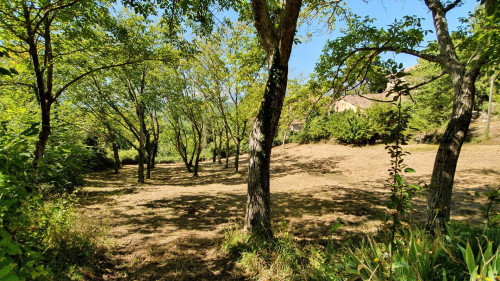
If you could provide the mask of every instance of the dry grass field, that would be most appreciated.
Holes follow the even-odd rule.
[[[110,261],[103,275],[94,277],[109,280],[231,280],[248,278],[244,273],[235,270],[227,256],[219,249],[225,230],[232,225],[242,226],[246,200],[247,156],[241,158],[241,173],[235,173],[219,164],[206,162],[201,165],[200,177],[194,178],[180,164],[159,165],[152,173],[152,179],[141,185],[135,182],[136,166],[125,166],[119,174],[99,173],[88,176],[88,185],[84,188],[81,203],[82,221],[103,230],[109,243]],[[280,146],[274,149],[271,175],[272,211],[274,227],[287,227],[297,241],[321,243],[329,239],[343,239],[375,232],[382,226],[386,217],[386,203],[388,199],[386,183],[390,159],[383,145],[364,147],[352,147],[329,144],[291,145],[283,150]],[[457,170],[453,199],[452,219],[457,221],[480,222],[483,218],[480,207],[484,202],[470,194],[500,183],[500,145],[468,144],[463,147]],[[405,149],[413,153],[406,158],[405,163],[416,170],[407,180],[412,183],[428,183],[437,146],[429,145],[409,145]],[[411,219],[419,223],[425,208],[425,194],[415,199],[415,210]],[[329,230],[338,217],[342,218],[345,226],[332,237]]]

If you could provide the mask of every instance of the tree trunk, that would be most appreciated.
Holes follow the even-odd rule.
[[[155,140],[153,144],[152,152],[151,167],[153,169],[155,168],[157,152],[158,152],[158,140]]]
[[[269,181],[270,173],[270,166],[272,142],[275,135],[286,91],[287,83],[288,67],[280,64],[279,55],[279,51],[276,50],[273,61],[269,71],[269,76],[260,108],[252,129],[249,140],[249,152],[250,156],[249,163],[248,192],[245,221],[245,230],[262,237],[272,237],[270,214],[270,185]]]
[[[199,141],[197,151],[196,150],[195,162],[193,172],[193,177],[198,177],[199,163],[200,156],[202,148],[201,147],[201,136]]]
[[[214,140],[214,144],[213,155],[212,162],[214,163],[216,162],[217,152],[217,138],[215,130],[213,136]]]
[[[497,74],[496,72],[491,76],[490,87],[489,98],[487,116],[487,122],[485,134],[485,139],[488,140],[489,138],[490,121],[492,108],[492,100],[494,91],[495,81],[495,79]]]
[[[222,152],[222,132],[220,132],[219,137],[219,142],[217,160],[218,164],[222,164],[221,156]]]
[[[272,238],[270,214],[270,187],[269,182],[272,141],[275,135],[287,88],[288,64],[294,40],[298,18],[302,4],[301,0],[286,0],[279,16],[279,22],[277,27],[270,16],[268,2],[263,0],[251,0],[252,12],[254,19],[254,25],[260,38],[261,43],[265,49],[268,66],[268,77],[262,101],[249,138],[249,169],[247,203],[244,229],[255,235],[265,238]]]
[[[226,154],[225,163],[225,167],[223,168],[227,169],[229,166],[229,136],[227,126],[225,132],[226,136],[225,149]]]
[[[145,147],[145,137],[144,110],[142,106],[138,106],[137,109],[137,115],[139,119],[140,126],[139,137],[139,152],[138,150],[139,156],[138,178],[138,183],[144,183],[144,166],[146,154]]]
[[[241,139],[238,138],[236,144],[235,158],[234,171],[237,172],[239,171],[239,158],[241,142]]]
[[[119,169],[121,165],[119,155],[118,143],[114,142],[112,144],[113,149],[114,161],[114,173],[117,174],[119,173]]]
[[[285,148],[285,146],[287,134],[287,130],[286,128],[284,133],[282,145],[283,151]]]
[[[473,101],[475,93],[475,78],[461,74],[455,75],[451,74],[452,80],[458,82],[454,87],[454,97],[452,113],[451,117],[439,146],[434,165],[430,186],[430,191],[428,195],[427,212],[427,223],[426,228],[432,233],[439,232],[445,228],[445,224],[450,218],[450,214],[451,198],[455,173],[460,151],[466,137],[472,116]]]
[[[146,179],[151,179],[151,171],[152,167],[151,163],[152,157],[151,153],[148,151],[146,151]]]
[[[44,153],[51,131],[50,116],[51,106],[50,102],[47,101],[42,98],[40,99],[41,113],[41,120],[42,120],[39,133],[37,142],[35,147],[34,158],[33,162],[36,168],[37,166],[38,168],[40,160],[43,158]]]
[[[152,154],[153,152],[153,144],[151,141],[151,135],[148,131],[145,135],[145,139],[146,139],[145,143],[146,157],[146,179],[151,179],[152,160],[153,158]]]

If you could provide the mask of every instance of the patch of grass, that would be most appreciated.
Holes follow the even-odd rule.
[[[235,263],[236,267],[242,270],[247,274],[259,280],[306,280],[313,276],[317,265],[314,261],[318,259],[319,248],[308,245],[303,246],[296,242],[288,231],[283,230],[279,231],[273,239],[268,239],[264,240],[245,233],[239,228],[232,226],[226,232],[222,245],[222,249],[229,254],[231,258]]]

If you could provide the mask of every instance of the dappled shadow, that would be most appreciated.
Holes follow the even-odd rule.
[[[119,244],[114,251],[115,264],[117,268],[109,279],[122,280],[242,280],[248,277],[235,269],[228,257],[219,251],[224,231],[232,224],[243,225],[246,204],[245,185],[247,181],[248,157],[241,157],[240,173],[234,173],[232,167],[224,170],[224,164],[201,162],[199,177],[192,177],[181,164],[159,164],[152,172],[152,178],[144,184],[135,184],[136,166],[125,166],[119,175],[108,173],[98,173],[88,176],[88,186],[83,190],[81,203],[91,212],[98,210],[92,217],[107,221],[113,236]],[[386,207],[391,191],[380,173],[371,177],[370,170],[362,158],[359,168],[355,167],[345,173],[338,167],[344,159],[340,156],[325,158],[321,155],[295,154],[281,151],[273,155],[271,167],[271,181],[279,187],[271,191],[271,216],[276,234],[282,229],[289,232],[295,240],[304,243],[313,242],[324,246],[332,239],[355,239],[382,230],[390,216]],[[494,167],[458,171],[453,195],[452,220],[473,223],[485,221],[480,210],[486,200],[473,196],[475,192],[484,193],[488,188],[482,178],[500,182],[500,171]],[[413,224],[422,224],[425,218],[426,191],[414,198],[414,208],[409,221]],[[409,184],[430,180],[430,174],[415,174],[407,176]],[[332,233],[332,226],[337,222],[337,218],[341,219],[343,227]],[[349,175],[353,171],[365,176],[360,177]],[[280,179],[291,175],[298,175],[290,178]],[[355,179],[344,179],[350,176]]]
[[[136,187],[124,187],[126,188],[102,189],[85,189],[80,192],[79,200],[79,204],[84,205],[91,205],[109,203],[115,201],[114,196],[118,196],[128,194],[133,194],[138,192]]]
[[[244,275],[233,271],[233,262],[226,255],[218,257],[214,259],[207,259],[206,250],[217,247],[221,242],[221,238],[200,238],[192,235],[185,237],[179,238],[167,244],[153,246],[149,249],[150,257],[140,260],[136,260],[134,264],[127,264],[118,269],[123,277],[114,279],[117,280],[185,280],[248,280]]]

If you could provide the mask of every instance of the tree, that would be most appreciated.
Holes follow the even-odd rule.
[[[167,118],[167,120],[170,125],[170,137],[177,151],[181,157],[185,165],[188,172],[192,172],[194,177],[198,176],[200,156],[203,149],[203,138],[205,134],[206,121],[204,116],[207,109],[204,101],[197,91],[194,84],[191,80],[192,75],[190,67],[190,62],[185,62],[187,67],[176,69],[171,69],[164,73],[164,88],[165,94],[163,98],[163,111]]]
[[[84,0],[38,1],[12,0],[13,1],[2,1],[0,5],[0,26],[5,32],[2,37],[2,41],[8,43],[4,46],[11,52],[22,56],[28,54],[31,67],[30,72],[32,79],[12,83],[22,87],[26,87],[35,92],[39,104],[41,116],[40,129],[34,155],[34,163],[37,167],[44,154],[48,139],[51,133],[51,107],[69,87],[88,75],[97,71],[131,63],[135,55],[131,54],[122,61],[108,64],[99,63],[103,58],[98,51],[104,49],[111,50],[109,46],[116,43],[119,28],[108,29],[107,32],[99,32],[114,25],[106,7],[101,2]],[[72,65],[70,61],[65,60],[69,56],[74,61],[78,61],[78,65]],[[73,66],[74,73],[67,71]],[[61,75],[63,73],[71,73],[71,76]]]
[[[262,237],[272,237],[270,214],[270,184],[269,180],[272,143],[275,135],[286,91],[288,78],[288,64],[296,32],[297,22],[302,4],[302,0],[290,0],[283,3],[283,7],[273,6],[263,0],[252,0],[251,5],[254,24],[265,52],[268,65],[268,77],[262,101],[250,134],[249,145],[249,152],[250,156],[248,186],[248,195],[245,219],[245,230]]]
[[[258,41],[245,24],[239,22],[220,27],[212,37],[201,44],[201,53],[196,57],[199,62],[194,68],[194,81],[198,91],[202,92],[206,100],[212,103],[222,119],[227,137],[226,146],[226,154],[229,152],[229,138],[233,141],[235,148],[235,158],[234,169],[237,173],[239,169],[239,157],[242,141],[247,138],[249,124],[254,112],[252,108],[256,107],[251,96],[260,85],[260,73],[265,60],[259,48]],[[226,157],[227,164],[228,155]]]
[[[454,94],[452,112],[437,153],[430,184],[430,191],[428,197],[427,228],[432,231],[444,228],[444,224],[449,220],[451,197],[456,167],[461,148],[465,140],[471,119],[475,90],[475,82],[482,68],[497,49],[498,43],[498,16],[492,16],[485,21],[484,26],[490,27],[465,39],[469,49],[473,51],[467,59],[461,60],[448,28],[446,14],[455,7],[460,4],[460,0],[445,4],[437,0],[424,0],[431,13],[437,37],[437,43],[433,44],[423,52],[418,49],[427,31],[422,30],[419,19],[415,17],[405,16],[402,21],[397,21],[386,29],[380,29],[371,25],[373,20],[368,18],[361,20],[357,16],[348,21],[349,30],[344,37],[329,42],[325,48],[325,52],[318,67],[318,71],[323,73],[327,77],[335,77],[335,72],[341,71],[342,67],[332,67],[349,59],[355,61],[354,65],[364,69],[369,69],[373,58],[383,52],[392,52],[409,54],[440,65],[446,73],[450,76]]]

